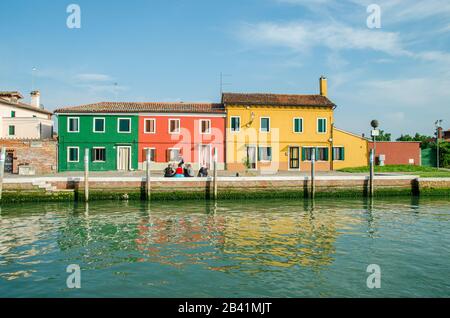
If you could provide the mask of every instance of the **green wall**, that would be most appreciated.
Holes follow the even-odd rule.
[[[100,114],[86,115],[67,115],[58,114],[58,121],[59,148],[58,157],[58,165],[59,171],[84,171],[84,154],[87,147],[90,151],[90,171],[113,171],[117,170],[117,146],[131,146],[131,165],[133,169],[138,169],[138,116],[134,115],[104,115]],[[106,150],[106,162],[93,162],[92,157],[92,147],[104,147]],[[131,118],[131,133],[118,133],[118,118]],[[68,121],[67,117],[76,117],[80,118],[80,125],[78,133],[69,133],[67,127]],[[93,133],[93,118],[105,118],[105,133]],[[79,147],[79,162],[73,163],[68,161],[67,147]]]

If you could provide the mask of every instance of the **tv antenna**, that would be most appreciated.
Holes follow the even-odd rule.
[[[224,86],[228,86],[233,84],[232,83],[224,82],[224,78],[233,76],[230,74],[225,74],[222,72],[220,72],[220,95],[222,98],[223,90]]]

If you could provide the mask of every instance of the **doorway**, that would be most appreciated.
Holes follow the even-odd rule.
[[[207,167],[209,170],[211,167],[211,145],[200,145],[199,159],[199,163],[200,167]]]
[[[292,170],[299,170],[300,168],[300,148],[298,147],[290,147],[289,150],[289,169]]]
[[[257,168],[257,147],[255,146],[248,146],[247,149],[247,158],[248,168],[252,170],[256,170]]]
[[[117,149],[117,170],[122,171],[127,171],[131,170],[131,147],[129,146],[118,146]]]
[[[7,173],[13,173],[13,168],[14,154],[11,152],[7,152],[6,154],[4,168],[4,172]]]

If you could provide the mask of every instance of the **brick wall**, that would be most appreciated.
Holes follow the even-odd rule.
[[[380,154],[385,154],[385,165],[406,165],[410,164],[410,158],[414,161],[414,165],[421,165],[421,155],[420,142],[376,142],[376,151],[377,163]],[[373,149],[373,142],[369,142],[369,149]]]
[[[29,165],[35,168],[37,174],[47,174],[56,172],[57,166],[57,140],[8,140],[0,139],[0,147],[6,147],[7,154],[12,154],[13,162],[13,173],[18,173],[20,165]]]

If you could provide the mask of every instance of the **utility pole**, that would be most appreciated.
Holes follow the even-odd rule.
[[[437,167],[438,170],[440,168],[439,155],[439,151],[440,133],[440,129],[442,126],[442,124],[443,120],[438,120],[435,122],[436,132],[436,145],[437,151],[436,155]]]

